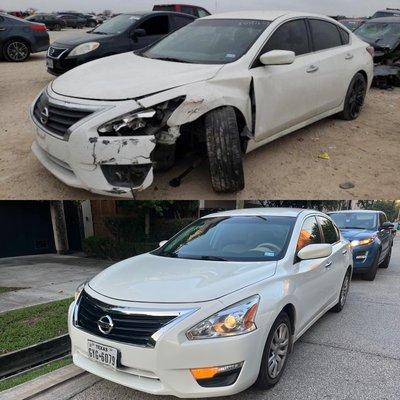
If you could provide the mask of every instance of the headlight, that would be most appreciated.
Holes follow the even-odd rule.
[[[112,120],[101,126],[98,129],[99,134],[106,135],[122,135],[120,136],[136,134],[135,132],[142,128],[146,127],[147,122],[144,120],[154,118],[156,111],[152,109],[147,110],[139,111],[128,113],[122,116]]]
[[[186,335],[189,340],[193,340],[215,338],[234,336],[244,334],[255,330],[256,326],[254,320],[259,304],[260,296],[256,295],[245,300],[228,307],[221,311],[204,320],[189,330]]]
[[[350,242],[351,247],[363,246],[371,244],[374,240],[374,238],[368,238],[366,239],[358,240],[354,240]]]
[[[78,286],[75,292],[75,300],[76,302],[79,298],[87,282],[86,280],[85,282],[84,282]]]
[[[100,43],[98,42],[87,42],[89,43],[84,43],[76,47],[69,53],[68,57],[78,56],[81,55],[86,54],[97,49],[100,45]]]

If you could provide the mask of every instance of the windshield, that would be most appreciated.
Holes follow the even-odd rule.
[[[224,64],[234,62],[243,56],[252,46],[261,34],[268,26],[271,22],[260,20],[222,19],[200,19],[178,30],[157,43],[141,55],[152,58],[203,64]]]
[[[360,213],[355,212],[351,213],[334,213],[329,215],[335,222],[340,229],[354,229],[371,230],[375,230],[378,224],[377,221],[377,214],[373,213]]]
[[[142,17],[138,15],[129,15],[121,14],[105,22],[94,29],[91,33],[100,34],[119,34],[125,31],[137,21]]]
[[[395,42],[400,40],[400,23],[389,23],[373,22],[369,22],[359,27],[355,32],[358,35],[362,37],[379,45],[383,45]]]
[[[236,217],[219,217],[200,219],[187,227],[160,249],[156,250],[153,254],[166,257],[219,261],[273,261],[281,259],[285,254],[294,224],[295,218],[286,217],[240,216]]]

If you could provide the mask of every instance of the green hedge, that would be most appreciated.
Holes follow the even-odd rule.
[[[174,236],[177,233],[190,224],[196,220],[195,218],[182,218],[180,219],[153,219],[151,225],[151,230],[150,235],[153,240],[152,241],[158,242],[162,240],[168,240]]]

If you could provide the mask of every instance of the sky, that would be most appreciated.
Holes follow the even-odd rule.
[[[273,9],[314,12],[323,14],[334,15],[359,16],[371,16],[376,10],[388,7],[400,9],[400,0],[0,0],[0,9],[9,10],[24,10],[30,7],[34,7],[41,11],[74,10],[84,12],[94,11],[99,12],[109,8],[115,12],[146,10],[150,10],[154,3],[180,3],[195,4],[204,7],[213,13],[220,11],[248,9]]]

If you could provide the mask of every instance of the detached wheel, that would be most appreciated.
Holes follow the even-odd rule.
[[[18,39],[14,39],[7,41],[3,48],[3,55],[6,60],[10,62],[24,62],[29,58],[30,54],[30,50],[29,46],[25,41]]]
[[[267,340],[264,351],[259,374],[255,385],[261,389],[270,389],[279,382],[286,366],[287,361],[291,347],[292,342],[291,327],[290,319],[286,313],[282,312],[275,321],[272,327]]]
[[[226,193],[236,192],[244,189],[244,177],[240,139],[240,135],[235,112],[232,107],[223,107],[212,111],[206,115],[205,123],[207,148],[212,186],[215,192]]]
[[[385,269],[387,269],[389,266],[391,258],[392,251],[392,247],[391,247],[386,256],[384,260],[380,266],[378,267]]]
[[[339,114],[339,118],[346,120],[353,120],[357,119],[363,107],[367,91],[367,81],[362,73],[357,73],[352,80],[349,87],[345,100],[344,110]]]
[[[338,313],[342,311],[345,305],[350,286],[351,275],[348,271],[343,281],[340,293],[339,301],[338,302],[331,310],[334,312]]]
[[[379,251],[374,261],[372,266],[368,272],[366,274],[362,275],[363,280],[370,281],[374,281],[379,267],[379,260],[380,254]]]

